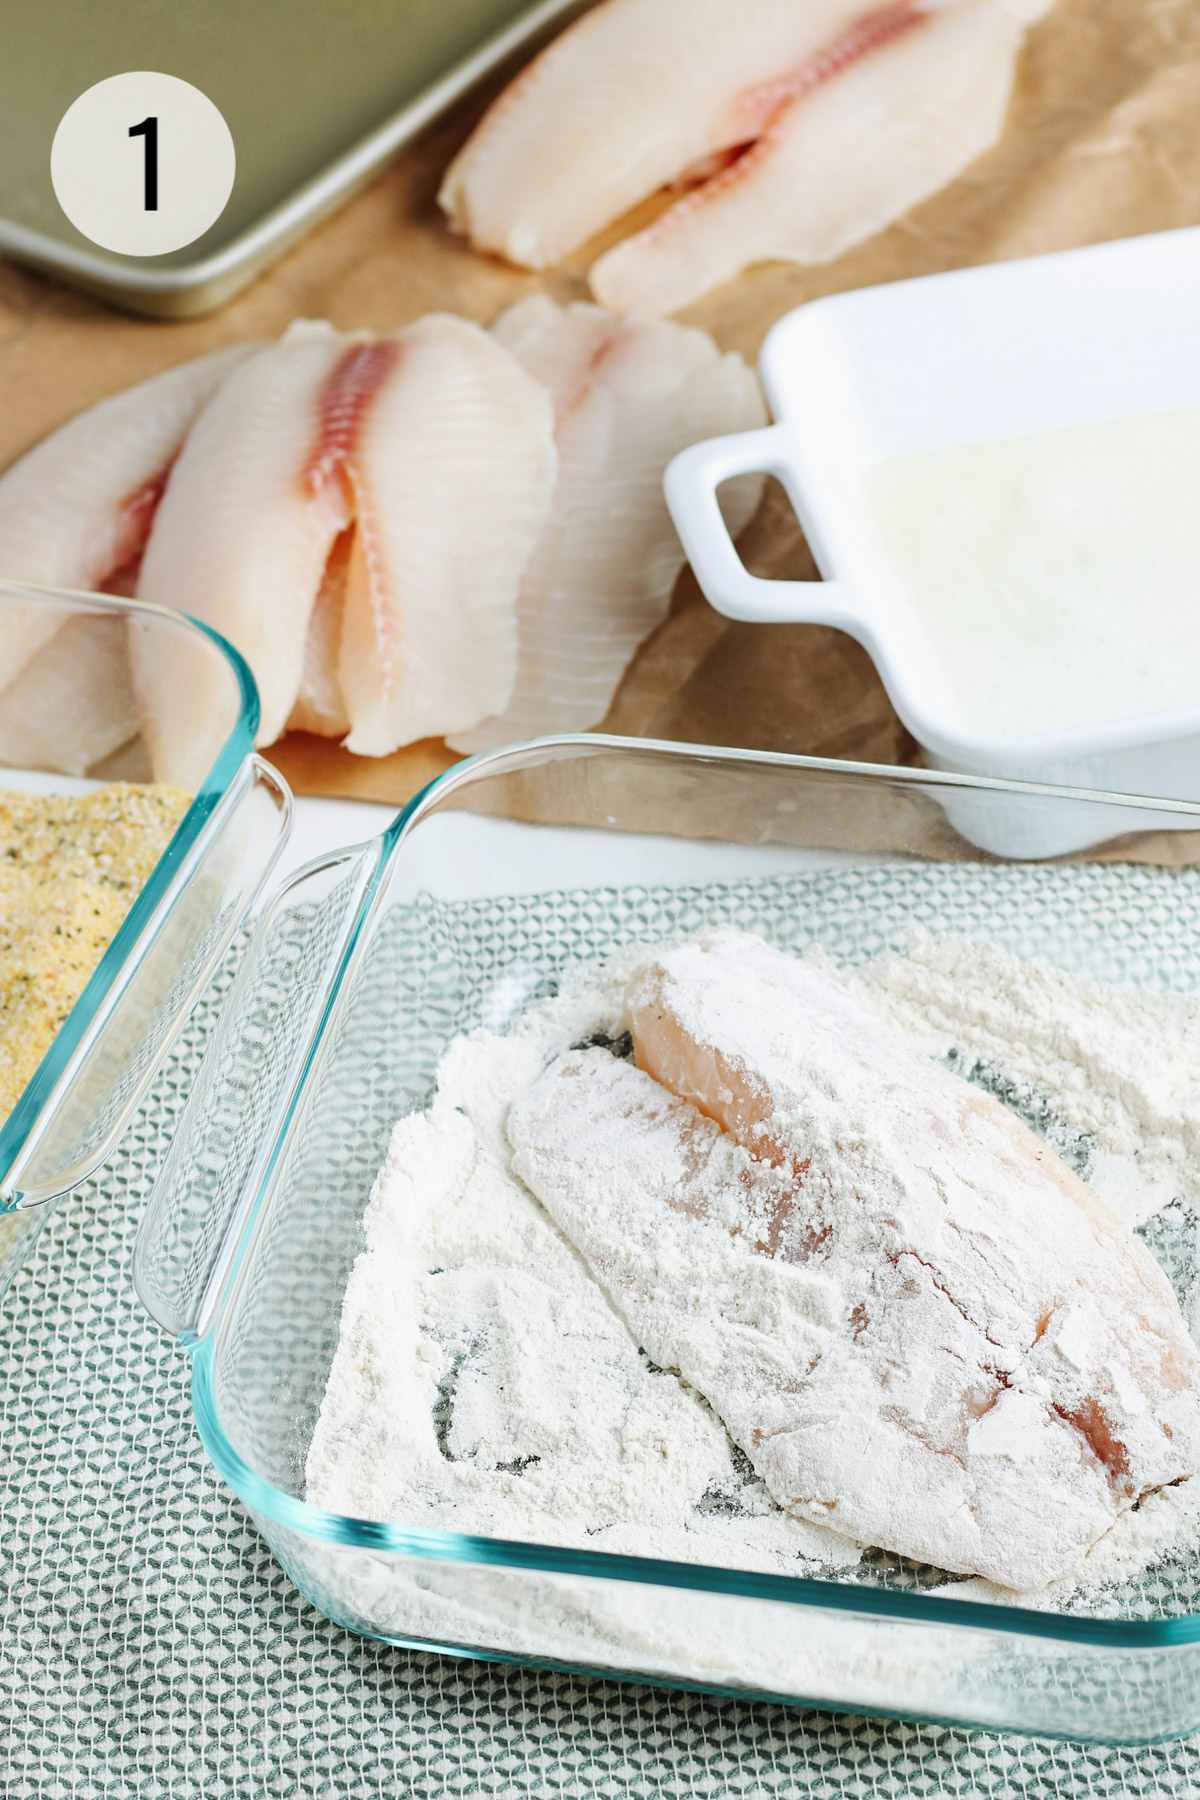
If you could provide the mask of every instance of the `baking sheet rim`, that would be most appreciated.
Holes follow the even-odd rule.
[[[221,306],[315,225],[334,212],[416,136],[492,70],[559,21],[585,9],[590,0],[542,0],[491,37],[418,96],[222,248],[195,262],[162,270],[141,266],[147,259],[124,258],[60,241],[48,234],[0,216],[0,253],[144,314],[175,317],[194,316]]]

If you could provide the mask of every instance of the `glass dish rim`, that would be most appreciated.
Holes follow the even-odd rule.
[[[219,632],[189,615],[139,600],[5,579],[0,580],[0,594],[12,592],[57,604],[75,604],[91,613],[107,612],[117,616],[154,615],[203,635],[223,654],[237,687],[239,714],[164,851],[0,1129],[0,1214],[20,1209],[20,1196],[10,1191],[9,1173],[17,1166],[38,1126],[52,1108],[60,1085],[75,1054],[99,1016],[131,958],[153,938],[147,932],[182,863],[198,843],[207,825],[234,787],[238,775],[252,753],[260,715],[259,693],[245,658]]]
[[[577,733],[538,737],[482,752],[437,775],[410,799],[378,837],[313,860],[274,891],[270,906],[306,877],[345,861],[353,851],[379,846],[375,865],[361,892],[322,1014],[249,1205],[239,1211],[232,1253],[223,1269],[219,1295],[197,1334],[186,1330],[178,1336],[191,1359],[191,1399],[198,1433],[215,1469],[251,1511],[299,1535],[341,1547],[479,1567],[499,1567],[663,1586],[871,1616],[896,1623],[939,1625],[1109,1649],[1185,1648],[1200,1641],[1200,1611],[1169,1619],[1141,1620],[1048,1612],[1025,1606],[959,1599],[917,1591],[685,1563],[358,1519],[318,1507],[277,1487],[245,1462],[221,1426],[215,1393],[216,1351],[227,1303],[252,1239],[255,1221],[272,1190],[279,1149],[301,1105],[330,1017],[375,908],[383,879],[407,834],[446,794],[504,766],[527,766],[531,752],[665,753],[674,759],[800,769],[924,788],[964,788],[1192,817],[1200,830],[1200,804],[1002,778],[664,740]]]

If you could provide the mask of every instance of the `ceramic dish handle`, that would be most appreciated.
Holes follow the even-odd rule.
[[[795,460],[787,428],[779,425],[700,442],[679,453],[668,466],[664,478],[664,495],[684,548],[704,594],[714,608],[734,620],[771,623],[798,622],[827,624],[861,636],[864,621],[846,583],[836,580],[772,580],[753,576],[741,561],[720,510],[716,489],[726,480],[753,473],[771,474],[781,481],[803,526],[807,526],[803,499],[798,492]]]
[[[283,885],[261,918],[212,1035],[157,1180],[134,1247],[134,1280],[143,1303],[160,1324],[187,1341],[202,1335],[230,1266],[230,1251],[258,1197],[274,1147],[289,1128],[296,1093],[310,1061],[328,1007],[363,918],[363,905],[380,867],[381,840],[374,840],[307,864]]]

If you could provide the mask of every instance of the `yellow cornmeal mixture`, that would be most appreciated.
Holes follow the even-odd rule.
[[[80,796],[34,795],[0,789],[0,1122],[7,1117],[168,844],[191,800],[176,788],[114,783]]]

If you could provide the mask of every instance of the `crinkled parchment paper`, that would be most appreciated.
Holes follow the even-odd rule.
[[[1200,221],[1200,4],[1195,0],[1060,0],[1027,40],[1004,140],[952,186],[884,233],[825,268],[770,266],[751,272],[681,315],[752,359],[771,322],[801,302],[835,291]],[[486,321],[509,302],[540,285],[562,300],[586,295],[585,271],[605,239],[543,277],[528,276],[476,255],[449,234],[434,201],[439,175],[489,97],[481,94],[462,106],[379,180],[222,312],[208,319],[168,324],[131,319],[36,275],[0,263],[0,468],[69,416],[118,388],[215,347],[280,330],[296,316],[326,316],[340,327],[386,330],[439,306]],[[894,715],[864,651],[840,633],[818,626],[733,625],[708,609],[686,571],[675,594],[672,616],[638,656],[619,691],[606,728],[619,732],[890,762],[914,762],[917,749]],[[438,741],[418,744],[383,760],[357,759],[320,740],[294,735],[271,753],[299,790],[401,801],[454,759]],[[812,563],[785,502],[772,490],[742,544],[747,561],[759,574],[813,575]]]

